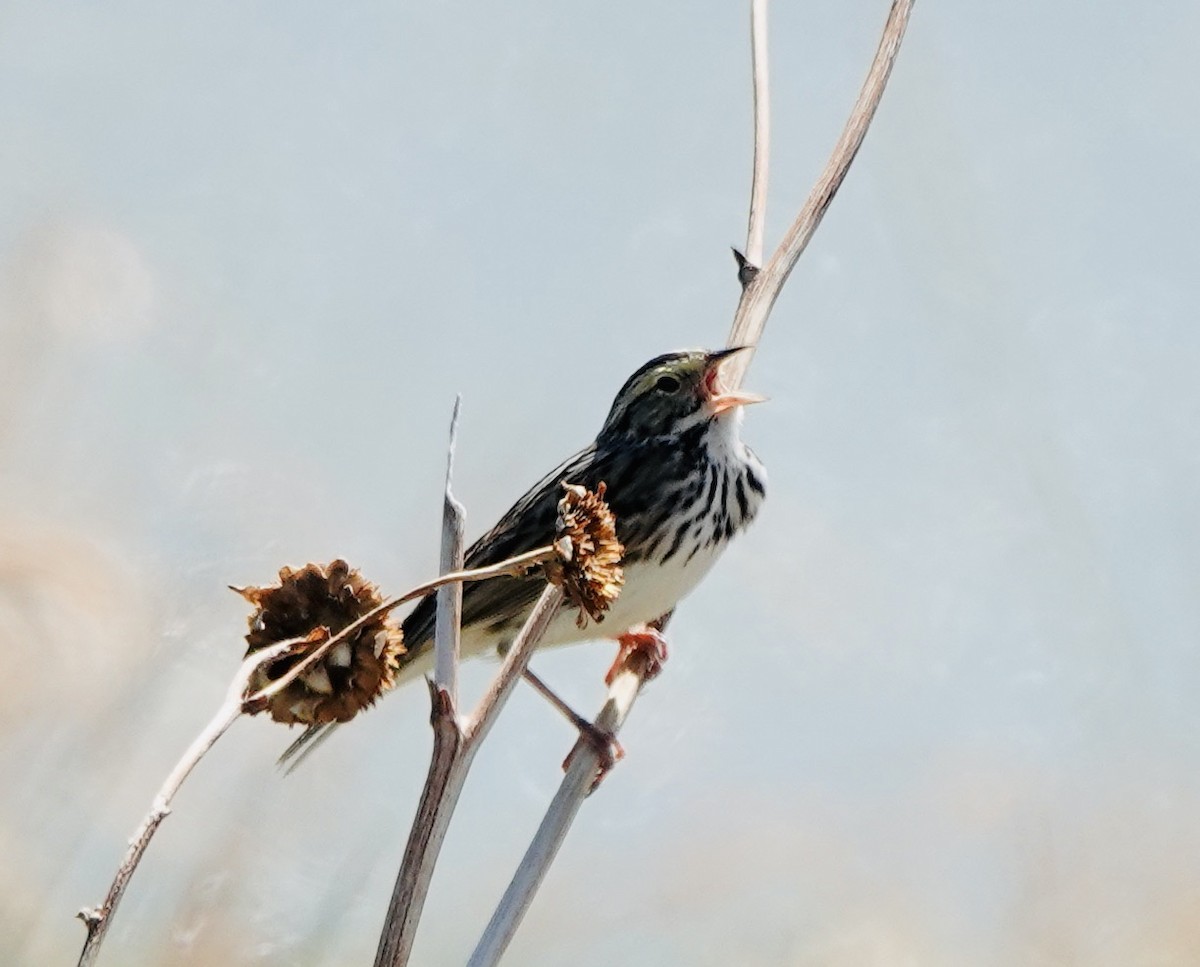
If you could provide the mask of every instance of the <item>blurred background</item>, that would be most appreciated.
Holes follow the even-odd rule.
[[[508,959],[522,965],[1192,965],[1200,962],[1200,328],[1196,324],[1200,146],[1195,3],[920,3],[878,119],[847,182],[777,307],[746,383],[773,401],[748,413],[744,432],[772,473],[763,516],[676,617],[667,672],[649,688],[622,737],[629,755],[585,809]],[[743,241],[751,149],[746,4],[108,3],[8,1],[0,12],[0,859],[0,962],[24,965],[73,963],[85,933],[72,914],[99,899],[154,790],[220,700],[242,653],[247,607],[226,584],[269,584],[280,566],[345,557],[393,594],[434,573],[447,423],[455,393],[464,394],[456,481],[474,537],[547,468],[591,438],[628,372],[665,349],[723,343],[738,293],[728,246]],[[369,964],[428,757],[427,697],[419,686],[392,695],[287,779],[272,764],[294,734],[263,720],[239,722],[187,784],[132,883],[101,958],[112,965]],[[528,689],[518,694],[476,763],[433,886],[415,963],[452,966],[465,960],[557,784],[571,733]],[[776,3],[771,15],[774,115],[770,239],[777,239],[826,161],[876,45],[886,2]],[[537,657],[535,667],[584,711],[599,707],[612,645],[600,642]],[[477,693],[494,666],[471,665],[465,686]]]

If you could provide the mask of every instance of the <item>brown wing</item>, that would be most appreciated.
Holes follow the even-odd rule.
[[[465,567],[472,568],[486,566],[547,544],[553,539],[558,503],[562,496],[562,481],[594,487],[598,481],[597,451],[593,445],[576,454],[550,472],[514,504],[491,529],[470,546],[465,556]],[[480,623],[502,625],[516,619],[535,601],[545,581],[536,571],[522,577],[503,577],[465,584],[463,595],[463,625]],[[432,641],[436,608],[436,594],[426,595],[403,623],[404,639],[410,659],[424,651]]]

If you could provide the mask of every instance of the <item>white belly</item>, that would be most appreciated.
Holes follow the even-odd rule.
[[[693,590],[709,571],[719,555],[720,548],[715,544],[709,548],[699,550],[686,565],[673,560],[665,565],[641,562],[626,569],[624,585],[620,594],[601,622],[588,621],[582,630],[576,624],[577,609],[569,608],[555,616],[544,639],[545,645],[559,645],[600,638],[615,638],[635,625],[654,620],[672,609]]]
[[[710,570],[723,548],[715,544],[699,550],[685,565],[674,560],[665,565],[638,563],[626,569],[623,590],[601,622],[588,621],[586,627],[579,628],[576,621],[578,610],[572,607],[561,609],[553,619],[539,647],[557,646],[598,639],[614,639],[633,626],[654,620],[672,609],[693,590]],[[496,654],[497,649],[510,643],[494,635],[467,629],[461,639],[462,658]],[[405,681],[432,673],[434,658],[432,649],[401,669],[397,679]]]

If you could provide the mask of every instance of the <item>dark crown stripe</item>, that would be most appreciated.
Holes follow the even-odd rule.
[[[687,353],[673,352],[659,355],[644,364],[629,377],[617,395],[618,399],[626,395],[641,379],[647,373],[671,361],[681,360],[687,357]]]

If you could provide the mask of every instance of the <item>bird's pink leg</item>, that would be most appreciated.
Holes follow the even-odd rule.
[[[605,677],[606,684],[611,686],[612,682],[629,657],[638,652],[643,652],[647,661],[647,669],[643,680],[649,681],[658,675],[668,657],[667,639],[662,632],[647,624],[636,625],[617,637],[619,648],[617,656]]]
[[[580,715],[564,700],[547,685],[531,669],[526,669],[522,676],[569,721],[593,747],[599,756],[602,770],[607,771],[625,755],[624,749],[612,733],[602,729]],[[565,770],[570,760],[569,755],[563,764]]]

